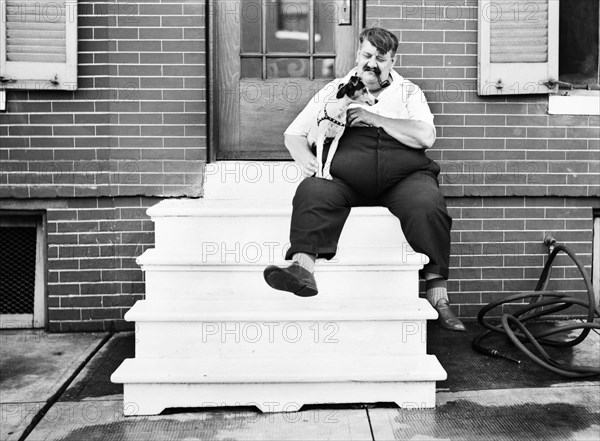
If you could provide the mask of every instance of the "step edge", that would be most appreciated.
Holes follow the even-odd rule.
[[[269,322],[278,321],[309,322],[311,323],[318,322],[412,322],[419,321],[424,322],[437,319],[437,313],[425,311],[414,312],[412,315],[401,315],[399,316],[387,313],[379,315],[375,314],[366,314],[362,316],[347,315],[342,317],[333,315],[313,316],[299,314],[295,315],[266,315],[258,314],[254,315],[247,313],[240,312],[240,315],[220,315],[216,313],[212,314],[199,314],[179,315],[175,314],[161,315],[138,311],[131,313],[128,312],[124,314],[124,319],[129,322],[144,323],[153,323],[176,322],[182,323],[231,322],[255,322],[260,321]]]
[[[359,371],[361,367],[356,358],[346,358],[348,365],[357,372],[347,373],[333,372],[327,375],[322,372],[310,372],[300,371],[306,366],[298,367],[290,363],[289,369],[292,365],[298,372],[286,371],[278,377],[271,372],[263,372],[252,377],[247,372],[241,373],[233,373],[226,367],[228,363],[241,362],[248,370],[248,359],[218,358],[219,365],[210,366],[218,373],[196,374],[177,372],[177,369],[182,369],[198,370],[197,365],[200,360],[195,359],[133,358],[125,359],[117,369],[111,374],[111,382],[129,384],[144,384],[155,383],[159,384],[192,383],[210,384],[219,383],[311,383],[332,382],[336,383],[359,382],[418,382],[441,381],[446,379],[447,375],[436,356],[431,354],[380,357],[376,368],[387,368],[378,372],[370,366],[368,371]],[[406,366],[415,366],[419,369],[406,372],[390,372],[393,368],[389,362],[403,362]],[[271,359],[265,357],[260,360],[261,366],[276,366],[280,364],[280,359]],[[337,362],[343,362],[345,358],[335,357]],[[193,375],[204,375],[197,378]],[[210,379],[206,375],[214,375]]]
[[[355,266],[375,267],[393,267],[395,271],[415,267],[421,268],[430,260],[426,255],[414,252],[407,255],[401,248],[375,249],[368,248],[369,252],[361,248],[346,248],[342,253],[351,255],[343,258],[347,261],[343,263],[322,261],[316,261],[316,271],[349,268],[356,270]],[[202,256],[200,250],[195,254],[175,254],[163,251],[152,247],[136,258],[136,263],[143,267],[175,267],[179,266],[206,267],[233,267],[237,270],[245,267],[250,268],[262,267],[275,263],[271,261],[243,262],[223,262],[218,260],[219,256],[215,256],[215,261]],[[285,262],[282,257],[281,264]]]

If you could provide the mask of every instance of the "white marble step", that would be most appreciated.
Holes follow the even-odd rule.
[[[148,249],[136,259],[136,263],[144,268],[160,266],[201,266],[206,268],[215,266],[250,267],[262,267],[272,264],[285,264],[284,255],[279,255],[272,251],[263,253],[250,248],[226,249],[218,251],[212,249],[203,251],[175,250],[166,250],[162,248]],[[386,247],[379,248],[354,246],[345,248],[339,250],[335,257],[329,260],[319,259],[315,268],[321,271],[335,271],[344,270],[351,267],[360,271],[362,267],[366,270],[381,269],[392,269],[400,271],[410,271],[420,268],[430,260],[425,255],[418,253],[402,253],[398,249]]]
[[[289,322],[302,322],[325,321],[332,322],[355,321],[400,321],[431,320],[437,318],[437,313],[427,300],[419,298],[411,301],[404,301],[396,305],[373,303],[369,297],[365,297],[359,307],[345,303],[336,303],[328,299],[316,297],[304,298],[291,295],[283,297],[275,298],[268,302],[261,303],[250,297],[243,298],[217,297],[177,302],[140,300],[124,315],[127,322],[224,322],[245,320],[251,322],[267,322],[279,320]]]
[[[190,300],[203,297],[214,298],[215,295],[231,295],[241,297],[253,296],[258,301],[267,301],[282,293],[269,287],[264,280],[263,271],[270,262],[247,263],[242,261],[226,262],[211,260],[203,256],[166,254],[156,249],[150,249],[136,260],[145,272],[146,286],[146,298],[153,300]],[[423,265],[420,254],[416,256],[401,256],[391,250],[367,250],[361,252],[349,253],[334,261],[318,262],[315,268],[315,275],[319,292],[318,298],[324,297],[333,299],[340,304],[344,302],[364,302],[365,297],[375,301],[383,298],[410,299],[418,297],[418,271]],[[274,264],[287,265],[280,258]]]
[[[125,315],[126,320],[136,322],[136,356],[143,358],[187,358],[253,355],[267,358],[279,356],[292,357],[302,357],[308,354],[315,357],[326,357],[330,354],[374,356],[383,353],[391,355],[426,354],[426,320],[436,318],[437,314],[427,301],[422,299],[393,308],[387,308],[365,301],[362,309],[352,308],[345,304],[335,306],[330,303],[300,302],[291,297],[286,300],[261,304],[249,299],[236,302],[221,298],[213,300],[174,303],[139,301]],[[170,335],[177,335],[176,340],[165,337]]]
[[[167,251],[184,251],[189,250],[222,256],[247,254],[253,257],[258,253],[264,256],[272,254],[282,257],[289,246],[290,223],[292,210],[291,201],[273,200],[229,200],[190,199],[186,200],[165,200],[146,211],[155,224],[155,238],[156,248]],[[383,207],[357,207],[352,209],[339,241],[339,249],[350,248],[397,248],[399,254],[416,255],[405,239],[398,219]]]
[[[327,358],[314,358],[308,354],[303,358],[292,359],[281,357],[266,359],[262,357],[184,359],[126,359],[111,376],[111,382],[124,384],[124,408],[127,415],[156,414],[169,407],[191,407],[255,405],[265,412],[296,411],[304,404],[354,403],[394,402],[403,407],[435,407],[435,381],[446,380],[446,373],[434,355],[425,355],[354,357],[331,356]]]

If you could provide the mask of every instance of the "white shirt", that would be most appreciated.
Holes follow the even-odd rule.
[[[419,87],[410,81],[405,79],[392,69],[390,73],[392,81],[389,87],[383,89],[377,97],[377,104],[370,106],[363,104],[351,104],[350,107],[364,107],[370,112],[386,117],[397,119],[410,119],[428,123],[435,129],[434,118],[430,110],[425,96]],[[355,68],[342,79],[336,79],[329,83],[312,98],[285,131],[285,135],[307,136],[321,107],[327,102],[336,100],[336,95],[339,85],[348,81],[352,75],[357,73]]]

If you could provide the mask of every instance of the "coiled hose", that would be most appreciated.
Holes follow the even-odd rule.
[[[548,237],[545,242],[553,248],[544,267],[534,291],[524,292],[508,296],[499,301],[491,302],[479,311],[478,320],[481,326],[488,329],[473,339],[472,344],[473,349],[483,354],[507,359],[519,363],[520,361],[499,352],[495,349],[481,345],[484,339],[495,333],[503,334],[530,359],[541,367],[560,375],[571,378],[584,378],[600,375],[600,366],[576,366],[560,363],[552,359],[542,346],[563,347],[571,347],[577,345],[585,339],[592,329],[600,329],[600,323],[594,323],[595,317],[600,317],[600,313],[596,307],[592,284],[588,273],[578,260],[575,253],[566,246],[559,244],[554,246],[555,239]],[[572,260],[579,270],[584,281],[588,296],[588,302],[565,295],[547,289],[554,259],[561,252],[565,253]],[[587,321],[583,322],[554,327],[533,333],[525,327],[525,323],[543,316],[567,309],[575,305],[587,308]],[[512,314],[503,314],[499,325],[494,325],[485,316],[491,310],[506,303],[512,303],[526,299],[530,299],[528,304],[518,309]],[[556,340],[547,338],[553,335],[567,333],[581,328],[581,332],[577,337],[567,340]],[[524,343],[530,343],[537,352],[537,354],[530,350]]]

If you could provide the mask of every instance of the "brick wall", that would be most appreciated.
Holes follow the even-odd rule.
[[[134,259],[153,244],[153,225],[145,214],[146,208],[159,202],[163,196],[201,196],[201,174],[206,156],[206,94],[205,1],[142,0],[137,2],[79,0],[78,35],[78,87],[77,91],[7,90],[7,111],[0,114],[0,210],[26,209],[33,206],[47,212],[48,246],[48,326],[51,331],[84,331],[129,328],[122,315],[144,294],[143,275]]]
[[[80,197],[136,195],[159,196],[201,195],[201,166],[206,157],[206,83],[205,40],[205,2],[144,0],[139,2],[91,1],[79,1],[78,54],[78,90],[73,92],[40,90],[20,91],[7,91],[7,112],[0,114],[0,135],[2,139],[0,179],[0,197],[27,198]]]
[[[547,259],[548,249],[542,242],[548,233],[574,251],[586,267],[590,276],[593,218],[592,202],[584,198],[546,197],[451,197],[447,199],[450,213],[454,219],[452,235],[451,277],[449,289],[451,299],[459,308],[459,314],[464,317],[476,317],[481,307],[490,302],[499,300],[508,295],[534,289]],[[555,261],[548,289],[561,291],[583,299],[587,297],[582,277],[573,263],[566,255],[560,254]],[[571,309],[566,314],[583,313],[583,309]],[[516,305],[504,305],[504,310],[509,310]]]
[[[134,260],[154,244],[154,226],[144,213],[147,208],[157,203],[158,199],[141,197],[128,197],[108,198],[67,198],[64,203],[47,209],[48,272],[47,277],[48,313],[49,331],[118,330],[131,328],[131,324],[123,321],[123,314],[138,300],[143,298],[144,292],[143,274]]]
[[[548,97],[544,95],[501,97],[481,97],[477,95],[477,0],[367,0],[367,24],[383,26],[393,31],[400,38],[398,72],[416,83],[424,90],[436,120],[438,139],[428,155],[440,163],[442,170],[440,181],[453,219],[450,295],[463,317],[475,317],[482,305],[509,294],[534,289],[549,250],[543,244],[544,235],[550,234],[577,252],[591,274],[593,208],[600,208],[600,128],[600,116],[548,115]],[[555,280],[549,287],[583,295],[583,282],[567,259],[559,258],[552,273]]]

